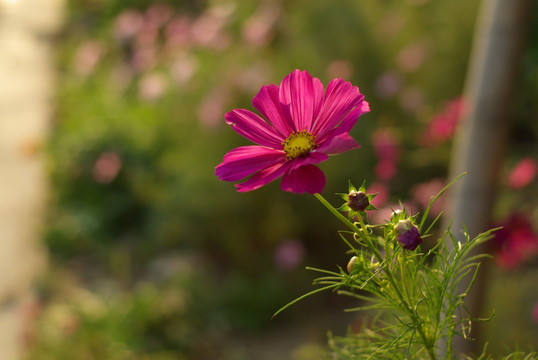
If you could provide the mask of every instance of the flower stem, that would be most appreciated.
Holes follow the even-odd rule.
[[[431,343],[425,333],[420,318],[414,309],[410,305],[406,296],[403,295],[402,291],[398,286],[390,269],[388,266],[384,266],[384,272],[390,284],[393,288],[405,312],[409,315],[411,319],[417,326],[417,331],[421,338],[431,360],[436,360],[437,356]],[[315,193],[314,196],[337,218],[355,233],[359,235],[365,242],[367,247],[372,251],[379,264],[384,264],[383,257],[380,251],[374,244],[372,240],[368,235],[368,230],[361,216],[357,216],[360,228],[354,223],[344,216],[327,201],[323,197],[320,193]]]
[[[347,226],[352,230],[357,233],[357,227],[350,221],[331,205],[328,201],[324,199],[322,195],[318,193],[313,194],[328,210]]]

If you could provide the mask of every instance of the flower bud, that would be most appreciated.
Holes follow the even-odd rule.
[[[353,256],[349,261],[347,265],[347,269],[348,273],[351,273],[354,269],[355,265],[358,263],[359,259],[357,256]]]
[[[395,226],[394,229],[396,233],[397,241],[401,244],[404,249],[414,251],[417,246],[423,242],[423,240],[420,236],[419,230],[417,226],[412,224],[412,222],[408,219],[404,220],[400,220]]]
[[[399,220],[397,224],[395,225],[394,229],[398,234],[402,234],[410,230],[411,230],[414,225],[412,223],[409,219],[404,219],[406,220]]]
[[[403,210],[399,209],[397,209],[393,211],[391,215],[391,220],[395,219],[399,217],[400,217],[403,212]]]
[[[365,193],[361,191],[356,191],[352,190],[349,194],[348,197],[348,201],[347,205],[353,210],[356,211],[364,211],[370,204],[368,196]]]

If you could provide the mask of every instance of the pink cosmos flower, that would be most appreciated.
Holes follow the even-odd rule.
[[[320,193],[325,185],[325,177],[322,171],[314,165],[326,160],[329,154],[338,154],[361,146],[348,134],[360,115],[370,111],[369,106],[357,87],[342,79],[335,79],[330,82],[325,90],[320,80],[311,76],[307,71],[295,70],[284,78],[279,86],[273,85],[263,86],[253,100],[253,105],[267,120],[248,110],[236,109],[225,114],[226,121],[237,133],[259,145],[242,146],[232,150],[225,155],[222,163],[215,168],[215,174],[222,181],[237,181],[252,175],[247,181],[235,185],[239,192],[252,191],[277,179],[282,176],[281,190],[297,193]]]

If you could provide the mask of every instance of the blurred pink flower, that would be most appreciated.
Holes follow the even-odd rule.
[[[146,11],[145,16],[146,14],[146,20],[152,24],[156,27],[162,27],[172,16],[174,11],[168,4],[160,3],[155,3],[150,6]]]
[[[384,39],[393,37],[399,33],[403,27],[405,22],[403,17],[401,13],[397,11],[389,11],[383,15],[378,23],[379,31]]]
[[[144,21],[141,27],[136,35],[136,43],[137,47],[149,47],[156,46],[159,35],[159,28],[154,24],[148,21]]]
[[[125,41],[131,39],[138,33],[142,26],[144,22],[144,18],[142,14],[138,11],[134,10],[126,10],[119,14],[116,18],[114,24],[114,34],[117,39],[121,41]]]
[[[341,79],[334,79],[328,85],[326,91],[320,80],[311,76],[307,71],[295,70],[284,78],[279,86],[273,85],[263,86],[253,100],[253,105],[267,120],[248,110],[236,109],[225,114],[226,121],[239,134],[257,144],[253,146],[242,146],[230,151],[225,155],[222,163],[215,168],[215,174],[222,181],[237,181],[252,175],[249,179],[242,183],[235,185],[238,191],[242,192],[255,190],[281,177],[281,190],[296,193],[320,193],[325,185],[325,177],[322,171],[315,165],[328,159],[330,154],[338,154],[360,147],[349,134],[359,116],[370,111],[369,106],[357,87]]]
[[[149,101],[154,101],[160,98],[165,91],[167,83],[166,78],[162,75],[158,73],[151,73],[146,75],[145,75],[139,80],[138,85],[138,92],[139,96],[142,100]]]
[[[180,17],[175,17],[170,20],[166,26],[164,30],[165,39],[166,43],[166,47],[173,49],[179,47],[185,47],[189,45],[192,41],[191,36],[191,20],[185,16]]]
[[[261,87],[263,83],[267,82],[268,75],[272,73],[272,69],[270,64],[265,62],[259,62],[255,63],[248,67],[243,69],[240,73],[236,76],[235,81],[239,88],[244,91],[249,92],[255,91]]]
[[[366,193],[368,194],[372,194],[379,193],[372,199],[371,204],[374,206],[378,208],[382,207],[385,204],[389,197],[389,191],[390,191],[387,185],[383,183],[373,183],[367,188]]]
[[[375,130],[371,135],[371,139],[375,154],[377,158],[383,160],[387,160],[395,162],[398,160],[400,152],[400,141],[399,137],[395,131],[389,128],[382,127]]]
[[[152,68],[156,64],[157,58],[157,49],[153,46],[145,46],[141,47],[138,47],[135,51],[130,61],[133,69],[139,72],[147,71]]]
[[[442,113],[435,115],[430,122],[427,129],[422,135],[422,144],[429,146],[433,146],[450,139],[454,136],[457,127],[460,121],[465,114],[465,108],[463,98],[457,98],[450,101],[445,105],[445,108]]]
[[[385,159],[378,161],[379,162],[375,165],[374,172],[375,174],[378,179],[383,181],[387,181],[391,179],[396,175],[397,171],[397,167],[395,162],[391,160],[386,160]]]
[[[401,77],[398,72],[393,71],[389,71],[384,73],[378,77],[375,83],[375,90],[377,94],[380,98],[390,98],[394,96],[400,89],[402,85],[402,81]]]
[[[414,186],[411,190],[413,201],[417,203],[421,206],[423,210],[426,209],[429,204],[430,199],[441,191],[445,185],[445,180],[437,178],[430,181],[418,184]],[[443,210],[444,206],[444,194],[438,198],[436,202],[432,205],[430,215],[436,216]]]
[[[300,241],[293,239],[289,239],[279,244],[274,253],[274,261],[277,268],[282,271],[290,271],[296,268],[302,261],[305,255],[305,250],[303,245]]]
[[[177,57],[175,61],[171,64],[170,68],[170,72],[172,77],[176,82],[181,85],[187,83],[194,75],[198,69],[199,65],[197,58],[189,54],[184,54],[178,57]]]
[[[330,62],[326,69],[326,73],[329,78],[341,78],[345,80],[349,80],[353,74],[353,67],[351,63],[346,60],[335,60]]]
[[[115,152],[107,151],[101,153],[95,162],[92,170],[92,174],[95,181],[103,184],[107,184],[113,181],[117,176],[122,166],[122,162],[120,156]]]
[[[527,157],[518,162],[508,175],[508,182],[509,186],[515,189],[523,188],[531,183],[535,178],[537,174],[538,170],[538,164],[533,158]]]
[[[273,27],[279,16],[281,11],[280,6],[277,2],[269,1],[264,1],[259,7],[255,13],[248,19],[246,21],[243,26],[242,35],[243,39],[248,43],[255,46],[261,46],[267,44],[271,39],[273,35]]]
[[[412,112],[416,112],[423,104],[423,97],[422,93],[419,89],[412,87],[405,87],[401,92],[399,96],[399,101],[402,108],[408,111]]]
[[[379,128],[373,132],[371,138],[375,154],[378,160],[374,170],[377,178],[384,181],[387,181],[393,178],[397,172],[397,163],[400,151],[399,138],[393,130],[388,128]]]
[[[396,60],[397,64],[401,72],[412,72],[420,68],[427,56],[426,47],[422,44],[417,42],[407,46],[398,53]]]
[[[104,52],[103,47],[98,41],[90,40],[81,44],[78,48],[75,54],[74,59],[74,67],[76,72],[81,75],[86,76],[92,74],[95,68],[101,59]]]
[[[198,108],[198,115],[201,124],[205,129],[210,130],[216,129],[222,125],[222,115],[229,101],[229,92],[221,88],[215,88],[206,96],[202,100]]]
[[[495,237],[491,242],[494,251],[497,264],[502,267],[508,269],[512,269],[517,267],[523,263],[529,258],[538,254],[538,236],[534,230],[530,219],[525,215],[516,213],[512,215],[500,225],[504,227],[494,233]]]
[[[224,29],[235,10],[233,4],[227,4],[229,5],[223,4],[211,7],[203,14],[195,20],[191,27],[191,35],[194,43],[202,47],[216,49],[222,49],[228,46],[230,40],[229,36],[224,33]]]

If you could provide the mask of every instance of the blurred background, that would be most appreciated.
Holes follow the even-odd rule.
[[[293,299],[309,291],[315,274],[303,269],[308,266],[333,270],[347,263],[346,247],[336,233],[342,226],[312,197],[281,192],[278,181],[251,193],[239,194],[231,183],[219,182],[212,172],[228,150],[249,143],[224,124],[224,113],[234,108],[252,109],[251,100],[263,84],[277,83],[294,68],[305,69],[325,84],[339,76],[360,87],[373,111],[361,117],[351,133],[363,147],[320,164],[328,180],[323,196],[337,206],[340,200],[334,193],[347,191],[348,179],[358,186],[364,181],[371,192],[379,192],[370,220],[382,222],[399,201],[418,213],[447,182],[453,137],[466,110],[462,96],[478,12],[478,2],[415,0],[386,1],[228,0],[130,0],[0,0],[0,146],[2,265],[0,329],[3,347],[17,347],[18,359],[277,359],[308,360],[326,349],[328,331],[341,336],[361,320],[360,314],[342,312],[354,303],[330,293],[308,298],[271,320],[272,313]],[[483,327],[479,341],[488,339],[492,355],[503,354],[518,346],[526,350],[538,337],[538,181],[538,6],[534,6],[512,98],[506,105],[509,115],[508,143],[498,172],[491,224],[506,226],[492,242],[483,317],[495,310],[495,319]],[[447,199],[440,198],[432,215],[436,216]]]

